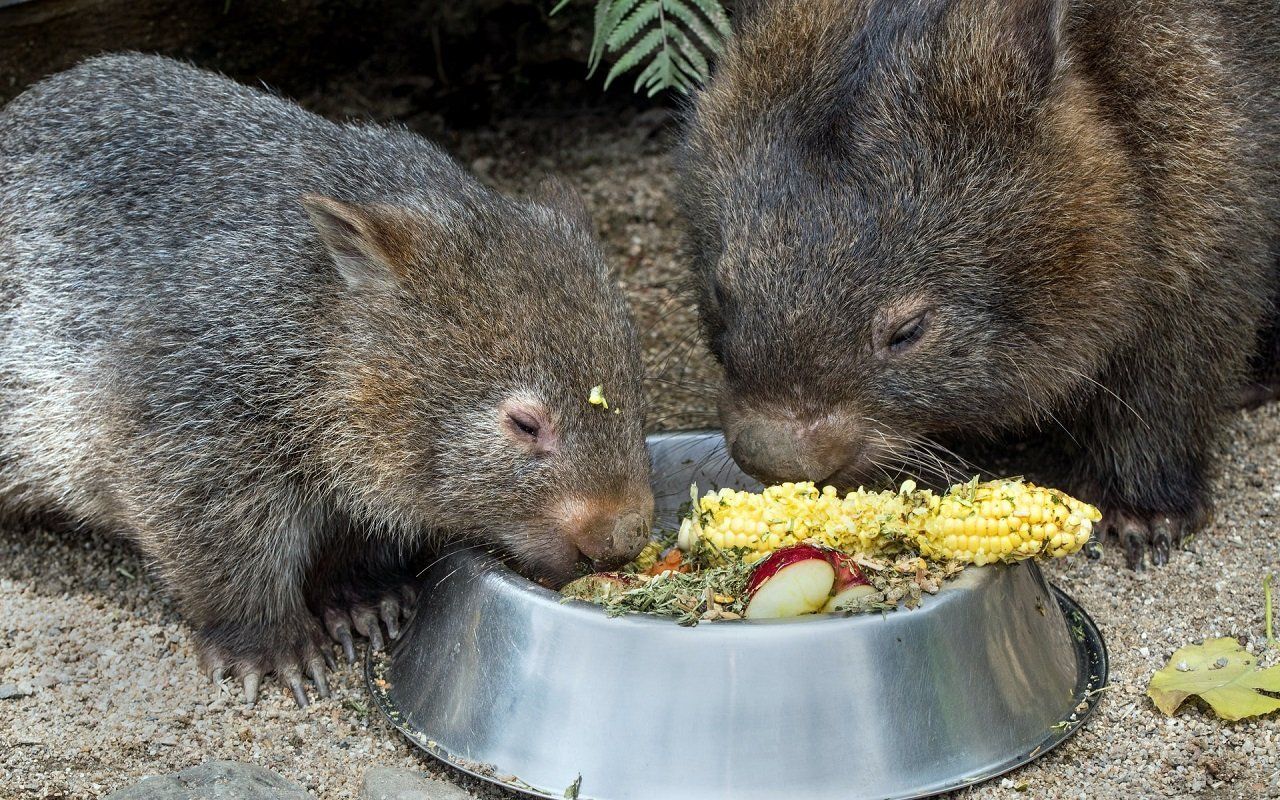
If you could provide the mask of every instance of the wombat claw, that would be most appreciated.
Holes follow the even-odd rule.
[[[408,620],[416,605],[416,589],[406,584],[398,590],[384,593],[375,605],[360,603],[353,604],[349,609],[333,607],[326,608],[323,615],[324,625],[329,634],[341,647],[349,663],[356,663],[353,631],[368,639],[372,648],[376,651],[384,649],[383,627],[385,626],[387,638],[393,640],[398,638],[402,630],[401,623]]]
[[[1123,546],[1128,567],[1138,572],[1145,568],[1147,550],[1151,555],[1150,561],[1153,566],[1163,566],[1168,562],[1172,549],[1180,546],[1189,528],[1189,520],[1179,515],[1156,512],[1145,513],[1118,511],[1105,512],[1099,525],[1104,536],[1117,538]]]
[[[304,682],[304,674],[312,680],[319,698],[326,699],[331,696],[326,670],[335,668],[336,664],[321,635],[312,623],[306,626],[314,630],[300,642],[273,656],[265,654],[255,657],[233,657],[216,645],[205,645],[202,659],[206,671],[215,683],[221,685],[229,674],[234,674],[241,681],[246,705],[256,705],[263,676],[274,672],[290,690],[298,706],[304,709],[309,703]]]

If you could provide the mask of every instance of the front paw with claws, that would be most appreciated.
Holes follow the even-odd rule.
[[[290,689],[299,707],[308,706],[306,678],[314,684],[315,693],[322,699],[331,696],[326,673],[336,667],[323,631],[317,621],[309,615],[289,626],[264,631],[221,627],[202,630],[200,647],[202,668],[218,685],[230,677],[242,685],[246,703],[252,706],[256,703],[263,678],[273,674]]]
[[[323,612],[324,625],[331,638],[340,645],[348,661],[354,663],[356,659],[354,640],[356,634],[367,638],[373,650],[382,650],[387,641],[398,638],[403,624],[410,618],[416,605],[416,590],[411,584],[407,583],[399,587],[357,599],[353,598],[346,602],[329,604]],[[386,640],[382,635],[385,626]]]
[[[1162,566],[1168,562],[1172,551],[1181,547],[1191,534],[1195,533],[1204,523],[1206,515],[1198,513],[1148,512],[1111,509],[1104,511],[1102,520],[1097,524],[1097,536],[1104,539],[1118,541],[1124,549],[1127,567],[1136,570],[1144,569],[1149,555],[1152,566]],[[1087,551],[1091,558],[1099,555],[1096,547],[1092,547]]]

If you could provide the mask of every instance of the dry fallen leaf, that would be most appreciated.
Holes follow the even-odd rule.
[[[1184,647],[1174,652],[1167,666],[1153,674],[1147,694],[1164,714],[1172,716],[1188,696],[1199,695],[1222,719],[1233,720],[1270,713],[1280,709],[1280,698],[1272,697],[1262,692],[1280,692],[1280,666],[1259,670],[1254,655],[1247,652],[1234,638],[1224,637]]]

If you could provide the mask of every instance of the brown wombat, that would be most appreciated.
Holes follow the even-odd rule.
[[[1240,398],[1251,358],[1260,377],[1273,381],[1280,202],[1280,17],[1267,4],[1139,0],[1087,3],[1062,0],[763,0],[748,11],[708,87],[696,98],[677,163],[705,335],[727,374],[721,415],[737,461],[759,477],[856,483],[937,465],[953,444],[1013,435],[1040,438],[1063,465],[1046,476],[1107,510],[1104,529],[1121,536],[1130,566],[1141,566],[1148,548],[1155,564],[1208,517],[1207,477],[1223,411]]]
[[[0,112],[0,490],[13,508],[54,508],[88,525],[118,530],[137,540],[194,626],[208,669],[240,676],[252,702],[262,675],[275,671],[304,703],[303,674],[326,693],[321,618],[352,659],[351,627],[381,644],[378,616],[395,637],[411,558],[424,546],[462,537],[502,548],[534,573],[563,577],[583,554],[605,565],[626,561],[642,547],[652,511],[638,347],[624,299],[605,264],[581,201],[555,185],[537,202],[515,202],[483,187],[436,147],[405,131],[330,123],[287,102],[170,60],[129,54],[94,59],[32,87]],[[611,411],[587,402],[602,383]]]

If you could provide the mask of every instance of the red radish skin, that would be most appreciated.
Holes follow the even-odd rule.
[[[776,551],[757,565],[748,583],[747,592],[749,599],[745,612],[746,619],[766,619],[798,616],[822,610],[836,584],[836,567],[827,550],[810,545],[799,544]]]
[[[757,564],[748,582],[746,592],[749,597],[764,583],[785,567],[798,562],[813,559],[819,559],[831,563],[830,551],[810,544],[801,543],[779,549],[773,552]]]
[[[869,585],[869,582],[858,566],[848,557],[834,551],[829,551],[833,566],[836,570],[836,578],[835,591],[837,595],[849,587]]]

